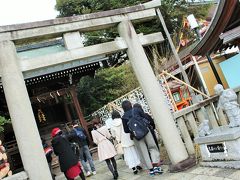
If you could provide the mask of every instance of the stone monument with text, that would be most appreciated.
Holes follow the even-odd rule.
[[[203,122],[199,128],[199,137],[195,138],[195,143],[199,144],[201,154],[202,158],[202,162],[200,164],[204,166],[218,167],[231,168],[240,168],[240,110],[239,105],[237,101],[237,95],[232,89],[228,89],[224,90],[223,85],[217,84],[214,88],[215,94],[219,95],[219,99],[218,103],[217,110],[221,108],[225,112],[227,117],[229,121],[229,125],[216,128],[214,128],[209,131],[209,127],[207,127],[207,121]]]

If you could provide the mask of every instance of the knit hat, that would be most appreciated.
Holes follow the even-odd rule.
[[[73,127],[74,128],[78,127],[78,124],[74,124]]]
[[[58,128],[53,128],[51,134],[52,138],[56,136],[59,132],[60,132],[62,131]]]

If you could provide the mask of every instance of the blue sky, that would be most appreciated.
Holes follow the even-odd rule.
[[[53,19],[57,16],[58,12],[54,10],[55,3],[56,5],[56,0],[0,0],[0,26],[5,25],[16,24],[29,22],[45,20],[49,19]]]

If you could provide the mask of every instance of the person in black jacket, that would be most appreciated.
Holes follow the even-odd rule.
[[[126,100],[122,102],[122,107],[124,111],[124,115],[122,116],[122,120],[125,133],[130,133],[130,136],[133,140],[139,152],[142,162],[145,162],[145,164],[149,170],[149,174],[150,176],[154,176],[156,174],[161,174],[163,173],[162,169],[158,165],[160,161],[160,154],[156,144],[150,130],[143,138],[139,140],[136,139],[128,127],[128,123],[130,119],[138,116],[139,117],[145,118],[145,115],[143,111],[138,108],[132,108],[132,105],[130,101]]]
[[[85,180],[85,177],[83,172],[81,169],[80,163],[78,162],[78,158],[74,153],[71,147],[70,143],[67,139],[67,138],[62,135],[62,131],[58,128],[54,128],[51,134],[53,139],[51,141],[54,153],[58,156],[59,160],[60,168],[62,172],[64,172],[65,175],[68,180],[72,180],[79,175],[80,176],[82,180]]]
[[[154,121],[151,116],[147,113],[143,112],[145,111],[143,110],[141,105],[137,103],[136,102],[133,106],[133,108],[138,108],[143,113],[146,120],[148,120],[149,126],[148,126],[150,131],[151,131],[153,137],[156,144],[159,150],[159,148],[158,142],[155,132],[155,127],[156,129]]]
[[[74,124],[73,127],[73,128],[70,132],[68,136],[68,140],[69,138],[71,142],[74,142],[78,144],[80,149],[79,150],[79,158],[84,169],[87,177],[91,175],[91,174],[95,175],[96,173],[96,171],[91,154],[88,145],[89,147],[89,141],[87,137],[86,132],[83,128],[78,126],[78,124]],[[86,162],[88,161],[89,164],[91,169],[92,173],[90,172]],[[77,133],[77,131],[81,132],[79,136]],[[82,133],[84,134],[81,134]]]

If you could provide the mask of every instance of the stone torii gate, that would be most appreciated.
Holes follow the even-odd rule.
[[[141,86],[155,120],[156,125],[160,132],[171,161],[173,169],[183,170],[189,162],[189,156],[179,134],[173,118],[168,106],[164,101],[164,96],[162,91],[153,72],[143,48],[144,45],[160,42],[164,40],[161,33],[157,33],[146,35],[137,35],[132,23],[156,18],[156,8],[160,6],[160,0],[153,1],[140,5],[114,10],[84,15],[23,24],[6,26],[0,27],[0,74],[5,96],[10,114],[14,131],[25,171],[27,172],[29,179],[43,179],[45,180],[52,179],[48,167],[42,147],[41,142],[24,80],[24,78],[38,76],[50,71],[53,67],[57,66],[63,69],[68,66],[73,67],[77,64],[88,64],[98,60],[89,59],[89,58],[124,50],[126,50],[137,78]],[[64,51],[52,54],[47,54],[43,56],[25,59],[18,57],[15,46],[27,42],[36,42],[58,37],[62,37],[64,41],[66,50]],[[117,26],[120,37],[111,42],[84,47],[79,33],[107,28],[113,26]]]

